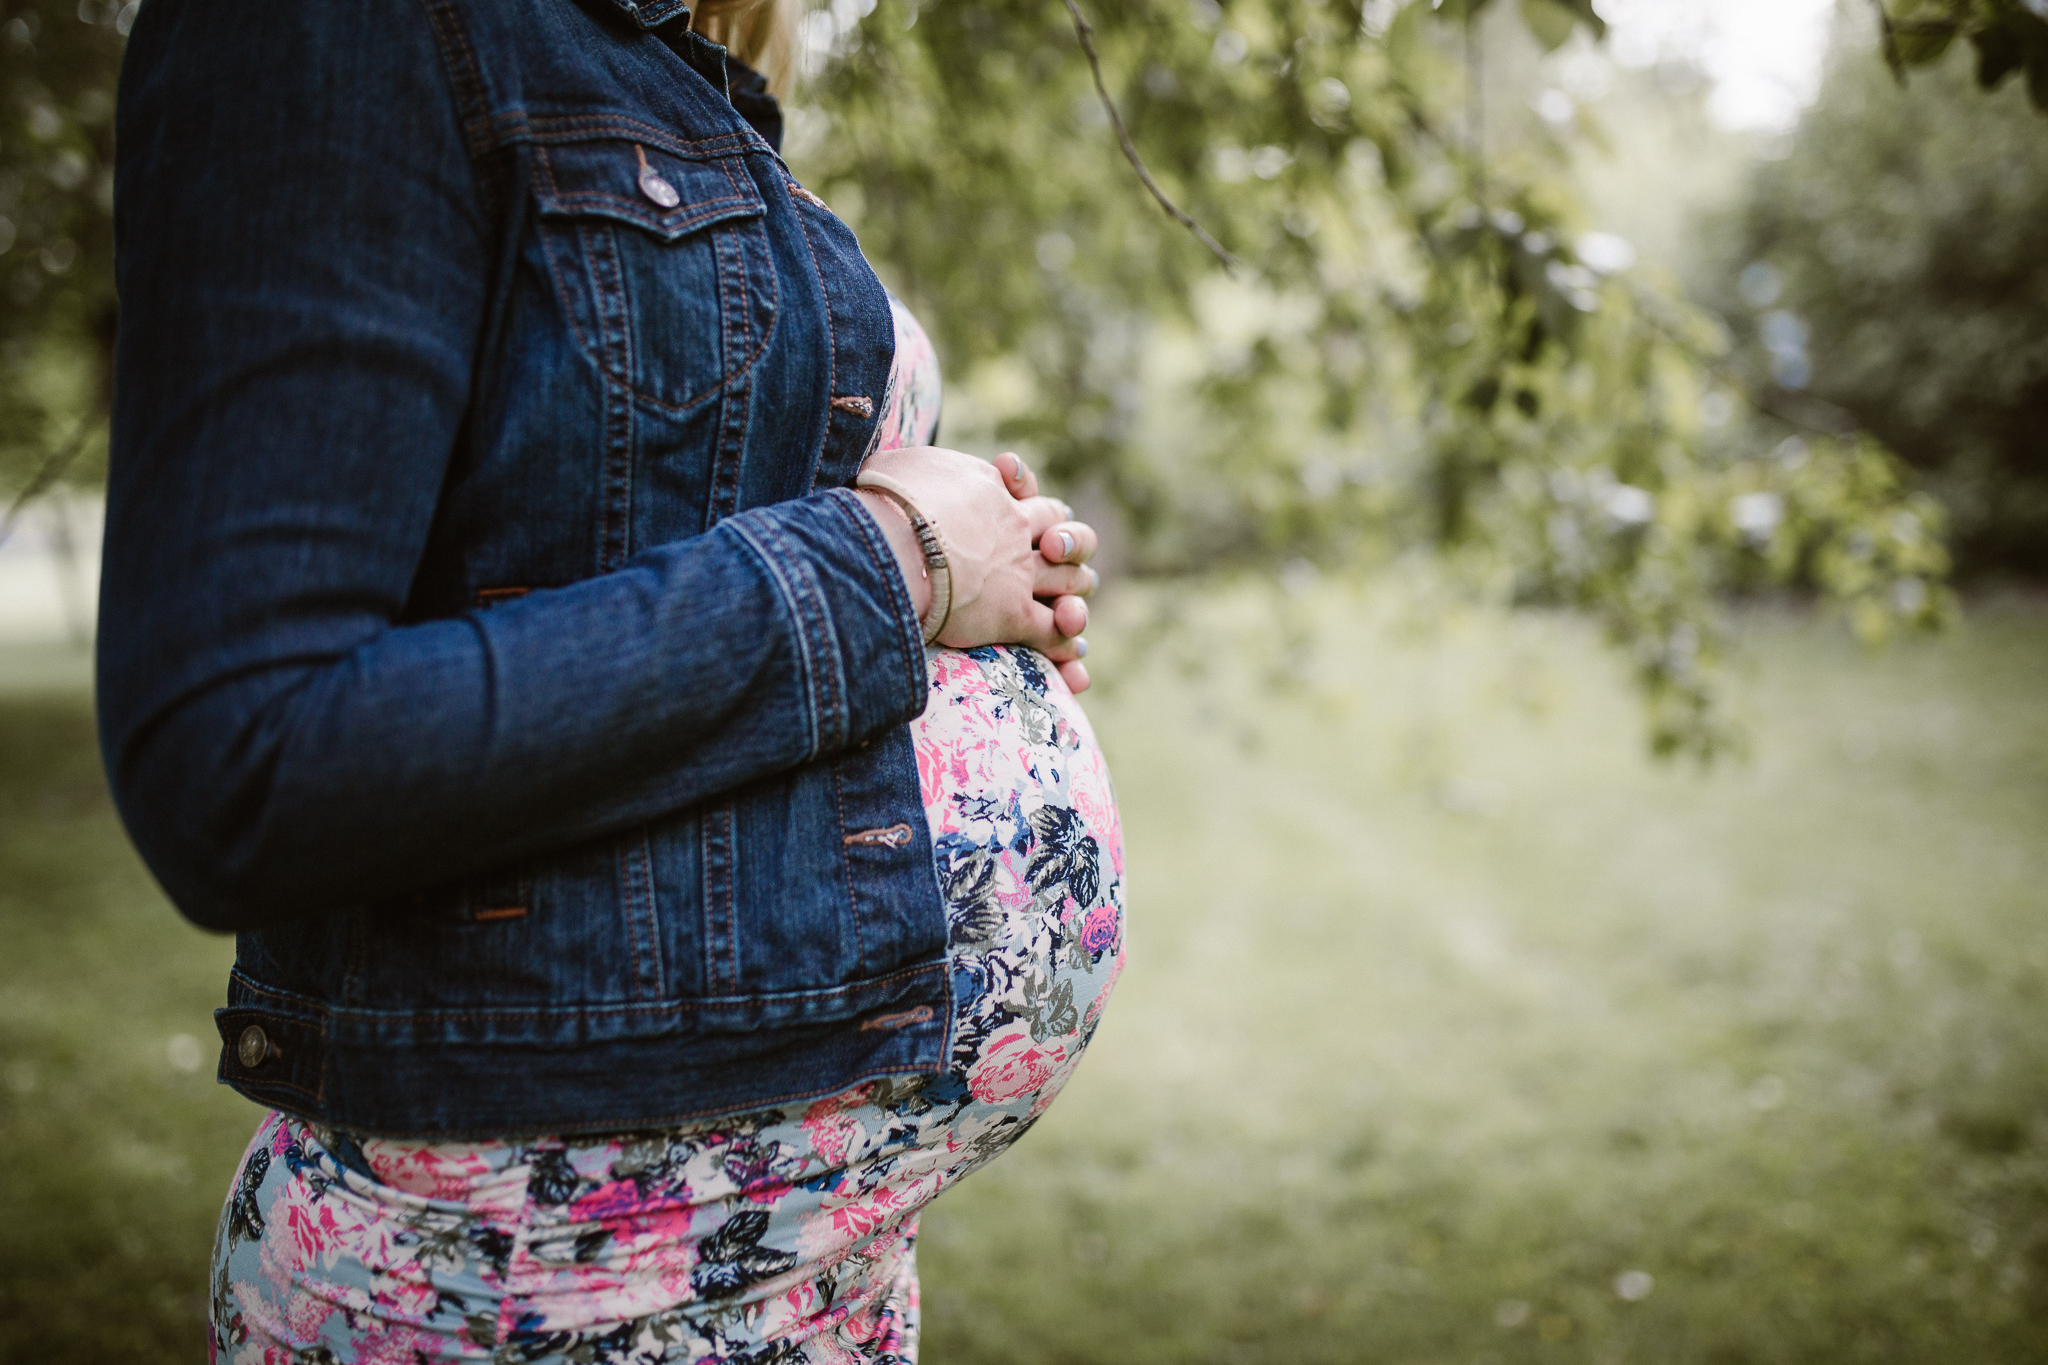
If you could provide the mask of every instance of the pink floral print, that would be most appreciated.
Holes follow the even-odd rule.
[[[939,366],[933,345],[913,313],[892,295],[890,299],[894,327],[895,351],[887,393],[874,438],[875,450],[888,450],[931,443],[936,431],[942,396]]]

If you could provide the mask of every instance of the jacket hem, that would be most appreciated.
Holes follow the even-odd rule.
[[[866,983],[845,997],[858,1011],[839,1018],[723,1033],[689,1026],[678,1008],[666,1029],[546,1042],[374,1037],[343,1041],[338,1024],[367,1012],[333,1010],[307,998],[265,989],[242,977],[231,981],[231,1005],[215,1014],[223,1044],[218,1079],[248,1099],[309,1121],[379,1136],[444,1139],[595,1133],[657,1128],[826,1096],[884,1077],[937,1075],[948,1056],[950,981],[946,962],[936,961]],[[251,1027],[260,1028],[268,1050],[253,1066],[243,1064],[242,1040]]]

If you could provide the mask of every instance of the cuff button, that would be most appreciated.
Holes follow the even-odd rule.
[[[251,1024],[242,1031],[237,1041],[236,1048],[237,1059],[244,1068],[256,1069],[269,1057],[270,1047],[268,1037],[259,1025]]]

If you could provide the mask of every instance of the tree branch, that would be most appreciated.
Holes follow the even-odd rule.
[[[49,456],[13,501],[0,521],[0,544],[4,544],[11,535],[22,512],[28,504],[57,481],[83,448],[87,438],[98,423],[100,414],[90,413],[81,419],[70,438]]]
[[[1897,32],[1884,0],[1872,0],[1880,25],[1882,53],[1896,80],[1903,86],[1906,80],[1905,60],[1898,39]]]
[[[1177,206],[1158,185],[1135,148],[1117,106],[1106,88],[1099,57],[1093,39],[1093,30],[1073,0],[1063,0],[1073,21],[1080,44],[1090,66],[1098,96],[1112,123],[1124,155],[1144,185],[1166,213],[1186,228],[1214,254],[1228,272],[1234,275],[1243,263],[1225,248],[1193,218]]]
[[[1651,331],[1683,350],[1708,372],[1741,394],[1754,411],[1822,437],[1847,438],[1863,430],[1860,421],[1848,410],[1827,400],[1772,384],[1767,388],[1756,386],[1736,366],[1696,344],[1666,313],[1666,303],[1632,281],[1626,284],[1637,315]]]

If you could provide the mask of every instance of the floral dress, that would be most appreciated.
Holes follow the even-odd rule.
[[[417,1142],[356,1135],[273,1112],[261,1123],[237,1173],[215,1238],[209,1332],[210,1360],[238,1365],[435,1365],[447,1361],[653,1365],[658,1362],[914,1363],[918,1340],[917,1213],[942,1190],[1015,1143],[1052,1101],[1075,1068],[1123,965],[1123,849],[1106,766],[1082,712],[1054,669],[1028,649],[929,650],[930,700],[913,727],[921,790],[947,910],[956,1013],[950,1069],[937,1077],[881,1080],[827,1098],[646,1133],[469,1142]],[[929,341],[906,309],[896,305],[897,355],[877,442],[881,449],[928,442],[936,426],[940,374]]]

